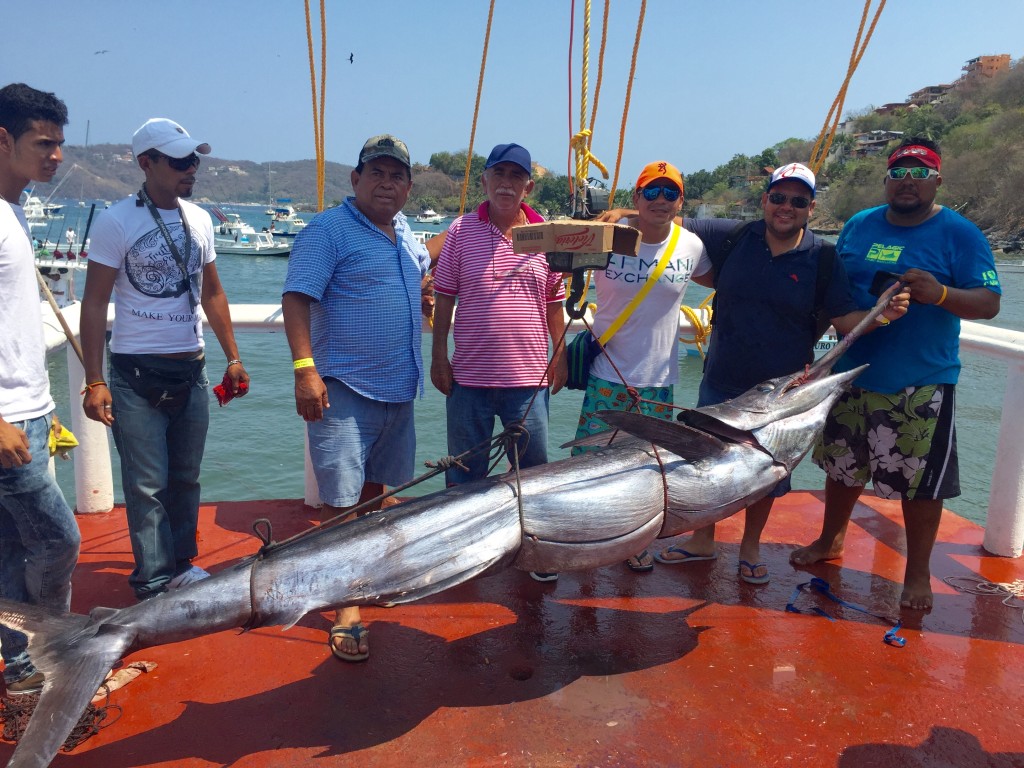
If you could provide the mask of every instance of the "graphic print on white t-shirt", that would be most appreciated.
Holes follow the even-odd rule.
[[[155,227],[136,241],[127,251],[124,264],[125,273],[132,286],[143,295],[159,298],[179,297],[185,294],[202,268],[200,250],[196,247],[197,237],[195,232],[191,233],[191,251],[185,254],[184,230],[180,222],[165,222],[169,233],[186,264],[186,268],[189,278],[185,278],[160,229]]]

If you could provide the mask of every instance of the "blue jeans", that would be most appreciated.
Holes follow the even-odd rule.
[[[135,563],[129,582],[140,600],[164,591],[169,580],[186,569],[197,554],[196,536],[200,498],[200,467],[208,431],[210,391],[205,368],[191,391],[187,403],[178,410],[166,411],[152,407],[146,399],[137,394],[111,365],[108,380],[112,397],[113,435],[120,458],[122,481],[130,537]]]
[[[518,441],[520,467],[525,468],[547,463],[549,391],[546,387],[538,392],[537,387],[484,388],[462,386],[453,381],[452,392],[446,401],[448,448],[449,454],[454,456],[492,438],[496,416],[505,428],[514,422],[521,422],[530,435],[521,437]],[[469,472],[456,468],[446,470],[446,480],[449,487],[485,477],[489,464],[488,451],[484,450],[462,460]],[[536,398],[527,415],[527,409],[536,392]]]
[[[11,424],[25,431],[29,439],[32,459],[27,465],[8,469],[0,468],[0,597],[63,611],[70,608],[71,576],[78,559],[80,535],[74,516],[48,469],[48,438],[52,418],[48,415]],[[27,637],[23,634],[0,624],[0,643],[5,664],[4,679],[9,683],[16,682],[33,673],[34,669],[27,653]]]

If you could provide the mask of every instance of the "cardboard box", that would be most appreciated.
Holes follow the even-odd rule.
[[[623,225],[582,221],[559,221],[513,227],[512,236],[514,251],[520,253],[616,253],[636,256],[639,250],[640,230]]]

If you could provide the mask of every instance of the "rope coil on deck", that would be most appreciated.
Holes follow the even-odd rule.
[[[101,688],[107,694],[103,705],[99,707],[89,702],[79,720],[61,746],[61,751],[70,752],[99,731],[117,722],[123,712],[122,706],[109,702],[110,691],[105,683]],[[0,721],[2,721],[2,739],[16,744],[23,736],[40,698],[39,692],[9,697],[0,698]],[[104,722],[112,709],[117,715],[108,722]]]
[[[1022,610],[1021,618],[1024,623],[1024,579],[1019,579],[1009,583],[987,581],[983,579],[966,576],[950,576],[943,579],[944,583],[961,593],[982,596],[993,596],[1002,598],[1000,602],[1008,607]],[[956,582],[968,582],[968,584],[961,584]]]

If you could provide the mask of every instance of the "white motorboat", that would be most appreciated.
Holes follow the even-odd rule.
[[[235,239],[225,239],[215,238],[214,246],[217,255],[287,256],[291,253],[291,243],[284,243],[276,242],[271,234],[267,232],[253,232],[249,234],[241,234]]]
[[[25,201],[21,204],[30,229],[46,228],[50,226],[52,216],[47,214],[44,204],[38,197],[26,192]]]
[[[443,223],[445,217],[432,209],[427,208],[415,217],[415,221],[419,223],[439,224]]]
[[[289,238],[296,236],[306,225],[305,220],[298,216],[296,210],[285,201],[279,200],[271,215],[270,232],[273,236]]]
[[[230,238],[237,241],[243,235],[252,235],[256,234],[255,228],[244,221],[238,213],[232,212],[226,212],[215,206],[214,206],[209,209],[219,223],[215,226],[215,235],[222,239]]]

